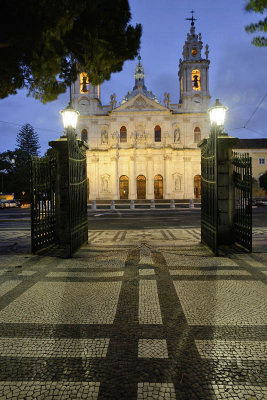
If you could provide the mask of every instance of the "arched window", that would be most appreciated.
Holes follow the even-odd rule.
[[[192,85],[192,89],[196,91],[200,91],[201,89],[201,80],[200,71],[197,69],[193,69],[191,75]]]
[[[197,143],[201,141],[201,131],[199,127],[196,127],[194,130],[194,142]]]
[[[194,194],[195,198],[200,198],[201,196],[201,176],[199,175],[195,175],[194,178]]]
[[[81,140],[85,141],[86,143],[88,140],[88,134],[86,129],[83,129],[81,133]]]
[[[80,93],[88,93],[88,89],[89,79],[87,74],[83,72],[83,73],[80,74]]]
[[[161,129],[159,125],[158,125],[156,126],[155,126],[154,130],[155,142],[161,142]]]
[[[127,142],[127,130],[125,126],[122,126],[120,129],[120,140],[121,144],[123,142]]]
[[[122,175],[119,180],[120,194],[120,199],[128,199],[129,189],[129,180],[128,176],[124,175]]]
[[[154,198],[157,199],[163,199],[163,177],[160,175],[156,175],[154,179]]]
[[[146,177],[143,175],[139,175],[137,178],[137,199],[146,199]]]

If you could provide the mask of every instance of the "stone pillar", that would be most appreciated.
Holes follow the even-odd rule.
[[[92,163],[93,173],[92,177],[89,176],[89,177],[91,184],[91,188],[90,186],[91,191],[90,195],[91,199],[95,199],[99,198],[99,158],[95,155],[93,155],[90,159]]]
[[[132,200],[136,199],[136,180],[135,163],[135,155],[131,155],[133,156],[130,156],[130,164],[129,189],[129,199]]]
[[[183,157],[184,161],[184,198],[187,199],[194,197],[194,189],[193,185],[194,177],[192,176],[192,172],[191,157],[186,155]]]
[[[147,159],[147,199],[154,199],[154,182],[153,165],[153,161],[151,156],[150,155]]]
[[[65,247],[70,240],[70,209],[69,186],[69,160],[67,138],[66,136],[61,136],[60,138],[54,141],[49,142],[49,144],[57,153],[57,166],[56,185],[55,189],[56,199],[56,208],[55,212],[56,216],[55,233],[55,244]],[[80,139],[77,139],[80,146],[84,146],[88,148]]]
[[[116,200],[120,199],[119,190],[119,181],[118,166],[119,154],[117,154],[111,158],[111,160],[114,164],[114,199]]]
[[[164,198],[168,199],[169,197],[170,199],[170,179],[171,181],[170,168],[169,163],[171,159],[171,156],[167,155],[165,155],[164,158],[164,173],[163,182]]]
[[[234,190],[232,168],[232,149],[239,139],[229,136],[225,134],[225,135],[218,136],[217,157],[217,175],[218,211],[218,244],[229,244],[233,243],[233,226],[234,204]]]

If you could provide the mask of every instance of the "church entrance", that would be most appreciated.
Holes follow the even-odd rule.
[[[137,178],[137,199],[146,199],[146,180],[145,176],[141,175],[140,174]]]
[[[129,180],[127,176],[123,175],[120,178],[119,182],[120,190],[120,199],[126,200],[128,199],[129,191]]]
[[[163,199],[163,177],[160,175],[156,175],[154,179],[154,198],[157,199]]]
[[[196,175],[194,178],[194,194],[195,198],[200,198],[201,196],[201,177],[200,175]]]

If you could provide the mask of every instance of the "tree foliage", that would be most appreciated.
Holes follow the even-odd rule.
[[[267,190],[267,170],[264,174],[259,177],[259,179],[260,187],[264,189],[265,190]]]
[[[252,39],[252,44],[259,47],[263,47],[267,46],[267,38],[261,34],[263,33],[261,32],[266,32],[267,30],[267,17],[266,17],[262,20],[261,20],[257,23],[253,23],[245,27],[246,32],[251,33],[255,33],[259,31],[260,35],[256,36]],[[258,13],[263,14],[264,12],[267,8],[267,0],[251,0],[245,5],[245,10],[249,12],[254,12]]]
[[[11,94],[16,94],[18,89],[27,88],[28,94],[44,102],[55,100],[59,94],[65,92],[70,80],[75,81],[78,72],[83,71],[87,73],[92,84],[95,85],[109,79],[112,73],[122,70],[124,61],[135,57],[140,46],[141,28],[140,23],[134,27],[129,24],[131,17],[128,0],[92,0],[1,0],[0,25],[0,98],[4,98]]]
[[[30,194],[30,164],[31,156],[39,154],[40,145],[39,142],[38,135],[30,124],[25,124],[20,130],[17,135],[17,143],[18,147],[13,151],[8,150],[0,154],[0,171],[2,187],[0,189],[7,193],[15,193],[16,198],[21,198],[23,192],[25,192],[25,199],[29,202]]]
[[[18,146],[18,149],[28,154],[29,156],[38,155],[40,147],[38,135],[34,130],[34,128],[29,124],[24,124],[17,135],[16,141]]]

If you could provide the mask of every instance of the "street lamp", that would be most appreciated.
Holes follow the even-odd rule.
[[[60,111],[60,113],[62,116],[63,123],[64,129],[71,129],[75,130],[77,125],[78,118],[80,114],[79,112],[74,109],[71,105],[71,103],[69,103],[69,104],[65,109]]]
[[[226,111],[228,110],[228,107],[225,106],[220,103],[219,99],[216,99],[216,101],[213,107],[212,107],[208,110],[210,118],[211,125],[215,125],[220,127],[224,125]]]

